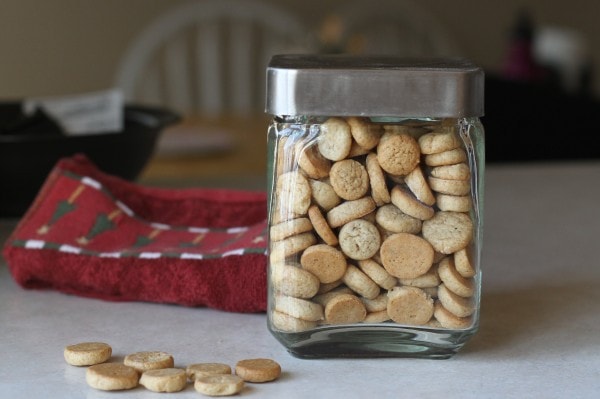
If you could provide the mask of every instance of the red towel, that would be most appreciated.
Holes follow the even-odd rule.
[[[257,312],[266,310],[266,194],[261,192],[209,189],[164,189],[144,187],[104,173],[81,154],[59,161],[50,174],[32,205],[6,242],[3,253],[14,279],[24,288],[55,289],[70,294],[119,301],[143,301],[207,307],[236,312]]]

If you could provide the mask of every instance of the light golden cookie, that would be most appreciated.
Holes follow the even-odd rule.
[[[195,363],[187,366],[186,371],[186,376],[190,381],[194,381],[198,378],[210,375],[223,374],[231,374],[232,370],[230,366],[226,364],[222,363]]]
[[[341,199],[335,192],[332,186],[325,182],[317,180],[309,179],[309,184],[311,188],[311,193],[312,199],[316,205],[317,205],[326,212],[330,210],[341,203]]]
[[[275,361],[271,359],[259,358],[255,359],[247,359],[238,361],[235,367],[235,374],[242,378],[245,381],[255,383],[269,382],[278,378],[281,374],[281,366]]]
[[[420,232],[421,230],[422,221],[403,212],[393,204],[387,204],[378,208],[376,214],[376,220],[377,224],[386,230],[393,233],[407,233],[416,234]]]
[[[457,148],[461,146],[461,141],[454,131],[454,129],[448,128],[443,128],[439,131],[436,131],[422,135],[418,140],[421,152],[426,155],[444,152]]]
[[[434,308],[433,301],[423,290],[415,287],[404,287],[394,287],[388,294],[388,301],[387,310],[388,314],[393,321],[400,324],[415,325],[422,325],[427,323],[433,315]]]
[[[367,150],[369,150],[376,147],[383,132],[381,126],[370,122],[367,118],[355,117],[349,117],[345,119],[351,129],[351,133],[354,139],[359,146]]]
[[[407,134],[398,134],[385,132],[382,136],[377,146],[377,159],[382,169],[391,174],[398,175],[405,175],[412,171],[418,165],[420,158],[420,152],[419,145],[413,137]]]
[[[281,312],[275,311],[270,312],[271,317],[271,321],[274,327],[279,330],[289,332],[299,332],[309,330],[314,328],[317,326],[317,322],[304,320],[297,318],[291,316]]]
[[[435,318],[443,328],[452,329],[462,329],[469,328],[472,323],[472,317],[458,317],[443,307],[443,305],[437,300],[434,307],[434,316]]]
[[[316,276],[299,266],[281,263],[276,263],[270,265],[271,271],[271,283],[276,291],[285,295],[300,298],[310,298],[317,294],[320,287],[320,281]]]
[[[365,306],[357,296],[349,294],[342,294],[334,297],[328,301],[325,307],[325,322],[329,324],[348,324],[363,322],[367,313]]]
[[[329,225],[327,221],[321,212],[318,206],[312,205],[308,211],[308,215],[314,229],[318,236],[327,244],[331,246],[338,246],[338,238]]]
[[[438,153],[426,155],[424,159],[426,165],[431,166],[435,166],[450,165],[468,161],[466,153],[462,148],[459,147],[454,149]]]
[[[321,283],[318,293],[319,294],[323,294],[333,290],[343,284],[343,283],[340,278],[340,280],[335,281],[331,283]]]
[[[140,378],[139,384],[151,391],[158,392],[178,392],[184,389],[187,383],[187,378],[185,370],[177,368],[165,368],[163,369],[149,370],[144,372]]]
[[[383,288],[388,290],[394,287],[397,283],[397,279],[386,271],[384,267],[383,267],[375,261],[371,259],[367,259],[363,260],[359,260],[358,263],[359,268],[372,280],[378,285]]]
[[[440,278],[448,289],[454,293],[462,297],[469,297],[473,296],[475,287],[473,279],[469,278],[465,278],[459,274],[454,265],[454,258],[450,256],[441,261],[438,266],[438,273]]]
[[[383,310],[375,312],[368,312],[364,320],[363,319],[363,323],[382,323],[390,320],[390,317],[386,309]]]
[[[346,158],[350,150],[352,143],[352,136],[350,130],[350,126],[341,118],[334,117],[329,119],[320,126],[321,131],[318,142],[318,148],[323,157],[332,161],[338,161]]]
[[[435,212],[432,207],[421,202],[412,194],[399,186],[395,186],[391,192],[391,202],[404,213],[421,220],[426,220],[432,218]]]
[[[371,193],[372,197],[378,206],[391,202],[390,196],[383,171],[380,166],[377,160],[377,155],[374,153],[369,153],[366,158],[366,169],[368,174],[371,187]]]
[[[276,190],[280,203],[282,213],[291,212],[297,215],[305,215],[311,202],[311,190],[307,179],[298,171],[284,173],[277,178]]]
[[[271,251],[274,259],[282,259],[299,253],[317,242],[313,233],[307,232],[308,233],[303,233],[292,236],[280,241],[272,242]]]
[[[471,175],[469,166],[465,162],[461,163],[450,165],[439,166],[432,168],[430,172],[431,176],[442,179],[457,180],[469,180]]]
[[[125,365],[132,367],[141,373],[148,370],[168,368],[174,368],[174,361],[173,356],[165,352],[157,351],[146,351],[144,352],[139,352],[131,354],[125,356],[124,361]]]
[[[418,236],[405,233],[398,233],[391,236],[384,241],[381,246],[380,253],[382,264],[388,273],[398,278],[415,278],[424,274],[430,269],[433,263],[434,252],[430,243]]]
[[[471,250],[471,248],[467,247],[454,253],[454,262],[456,269],[463,277],[468,278],[474,277],[476,275],[476,271],[473,265]]]
[[[198,392],[208,396],[229,396],[237,394],[242,391],[244,384],[244,380],[238,376],[234,375],[212,375],[198,378],[194,383],[194,389]]]
[[[315,142],[308,143],[304,142],[299,142],[296,147],[296,151],[298,155],[298,165],[304,172],[307,176],[313,179],[319,179],[328,176],[331,166],[331,161],[322,156]]]
[[[303,218],[298,218],[289,220],[273,225],[270,230],[270,238],[274,241],[278,241],[291,236],[302,233],[311,231],[313,228],[311,221],[307,218],[301,217]]]
[[[105,362],[112,356],[112,349],[110,345],[100,342],[83,342],[65,347],[63,355],[68,364],[76,366],[88,366]]]
[[[466,247],[473,237],[473,224],[469,216],[464,213],[440,211],[436,213],[434,217],[428,220],[423,222],[422,231],[423,236],[433,247],[437,251],[446,254],[450,254]]]
[[[442,179],[434,177],[429,177],[428,182],[431,189],[436,192],[446,194],[459,196],[466,195],[470,192],[471,185],[469,180],[458,180]]]
[[[340,287],[324,293],[318,295],[312,298],[313,301],[320,304],[325,307],[330,300],[339,295],[344,294],[349,294],[354,295],[354,291],[352,291],[349,287],[345,286],[340,286]]]
[[[300,260],[302,267],[317,277],[321,283],[330,283],[341,279],[346,270],[347,263],[343,253],[339,250],[325,244],[317,244],[307,248],[303,253]]]
[[[351,147],[351,148],[347,156],[347,158],[353,158],[361,156],[366,154],[370,152],[370,150],[362,147],[357,143],[353,140]]]
[[[426,273],[412,279],[398,279],[401,285],[418,287],[419,288],[429,288],[436,287],[442,282],[438,274],[436,266],[432,266]]]
[[[422,171],[418,165],[414,170],[409,173],[405,178],[405,182],[408,187],[415,197],[421,202],[427,205],[431,206],[435,203],[436,199],[432,192]]]
[[[382,311],[386,311],[387,307],[388,297],[387,292],[385,292],[372,299],[362,297],[360,298],[368,312],[370,313]]]
[[[360,260],[371,258],[379,249],[381,241],[378,229],[371,223],[363,219],[358,219],[347,223],[339,230],[339,242],[342,252],[351,259]]]
[[[358,161],[351,159],[344,159],[344,160],[336,162],[332,165],[330,173],[330,182],[337,195],[343,199],[348,200],[356,200],[363,197],[367,192],[369,188],[369,177],[366,170]]]
[[[457,196],[445,194],[438,194],[436,197],[436,204],[438,208],[442,211],[463,212],[469,212],[472,207],[472,200],[470,195],[461,196]]]
[[[346,272],[342,278],[342,280],[349,288],[362,297],[369,299],[375,299],[380,293],[380,287],[376,283],[357,267],[353,265],[348,265]]]
[[[137,387],[139,378],[138,372],[133,368],[120,363],[103,363],[90,366],[86,371],[86,383],[95,389],[108,391],[119,390],[125,390]]]
[[[286,314],[296,318],[308,321],[317,321],[323,319],[323,308],[320,304],[304,299],[281,295],[276,295],[275,300],[275,310]]]
[[[277,176],[295,169],[297,167],[296,163],[294,141],[287,136],[280,136],[277,143],[276,166]]]
[[[369,196],[367,196],[357,200],[349,201],[344,202],[333,208],[327,213],[326,218],[331,228],[337,228],[353,220],[361,218],[375,210],[376,206],[375,201]]]
[[[443,283],[438,286],[438,298],[443,307],[453,314],[458,317],[467,317],[471,315],[475,310],[472,298],[465,298],[457,295],[451,291]]]

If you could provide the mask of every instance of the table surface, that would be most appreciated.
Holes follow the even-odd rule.
[[[304,398],[312,395],[321,398],[407,397],[430,398],[597,398],[600,391],[600,269],[598,257],[598,239],[600,232],[600,162],[544,164],[492,165],[487,167],[486,184],[481,327],[479,333],[453,358],[446,360],[405,359],[344,359],[306,360],[294,358],[268,333],[264,314],[235,314],[206,309],[143,303],[114,303],[65,295],[54,291],[26,291],[14,283],[3,260],[0,267],[0,398],[143,398],[164,397],[141,388],[118,393],[96,391],[85,384],[85,369],[67,365],[61,355],[65,345],[81,341],[102,340],[112,344],[116,360],[134,351],[157,350],[172,352],[178,367],[194,362],[217,361],[232,364],[243,358],[270,357],[282,364],[283,376],[274,383],[248,385],[240,396],[268,398]],[[2,242],[14,226],[14,221],[4,220],[0,222]],[[179,398],[199,397],[190,384],[185,391],[174,395]]]

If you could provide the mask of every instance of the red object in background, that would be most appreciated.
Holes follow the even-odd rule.
[[[143,301],[194,306],[205,306],[233,312],[257,312],[266,310],[266,256],[267,208],[265,192],[206,189],[189,189],[175,190],[144,187],[104,173],[83,156],[79,155],[58,162],[33,203],[5,244],[4,255],[14,279],[24,288],[56,290],[74,295],[119,301]]]

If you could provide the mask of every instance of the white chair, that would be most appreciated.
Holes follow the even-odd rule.
[[[346,3],[331,14],[340,26],[340,51],[352,53],[388,55],[399,55],[409,57],[420,57],[453,56],[460,55],[458,47],[450,34],[445,29],[442,23],[438,20],[424,8],[409,0],[381,0],[372,2],[358,1]]]
[[[265,69],[270,56],[276,53],[303,51],[308,45],[308,32],[296,18],[276,7],[257,0],[202,0],[180,6],[160,17],[143,31],[133,42],[120,63],[115,84],[124,91],[125,100],[146,104],[166,106],[178,112],[211,115],[233,112],[238,113],[248,113],[262,110],[264,106]]]

